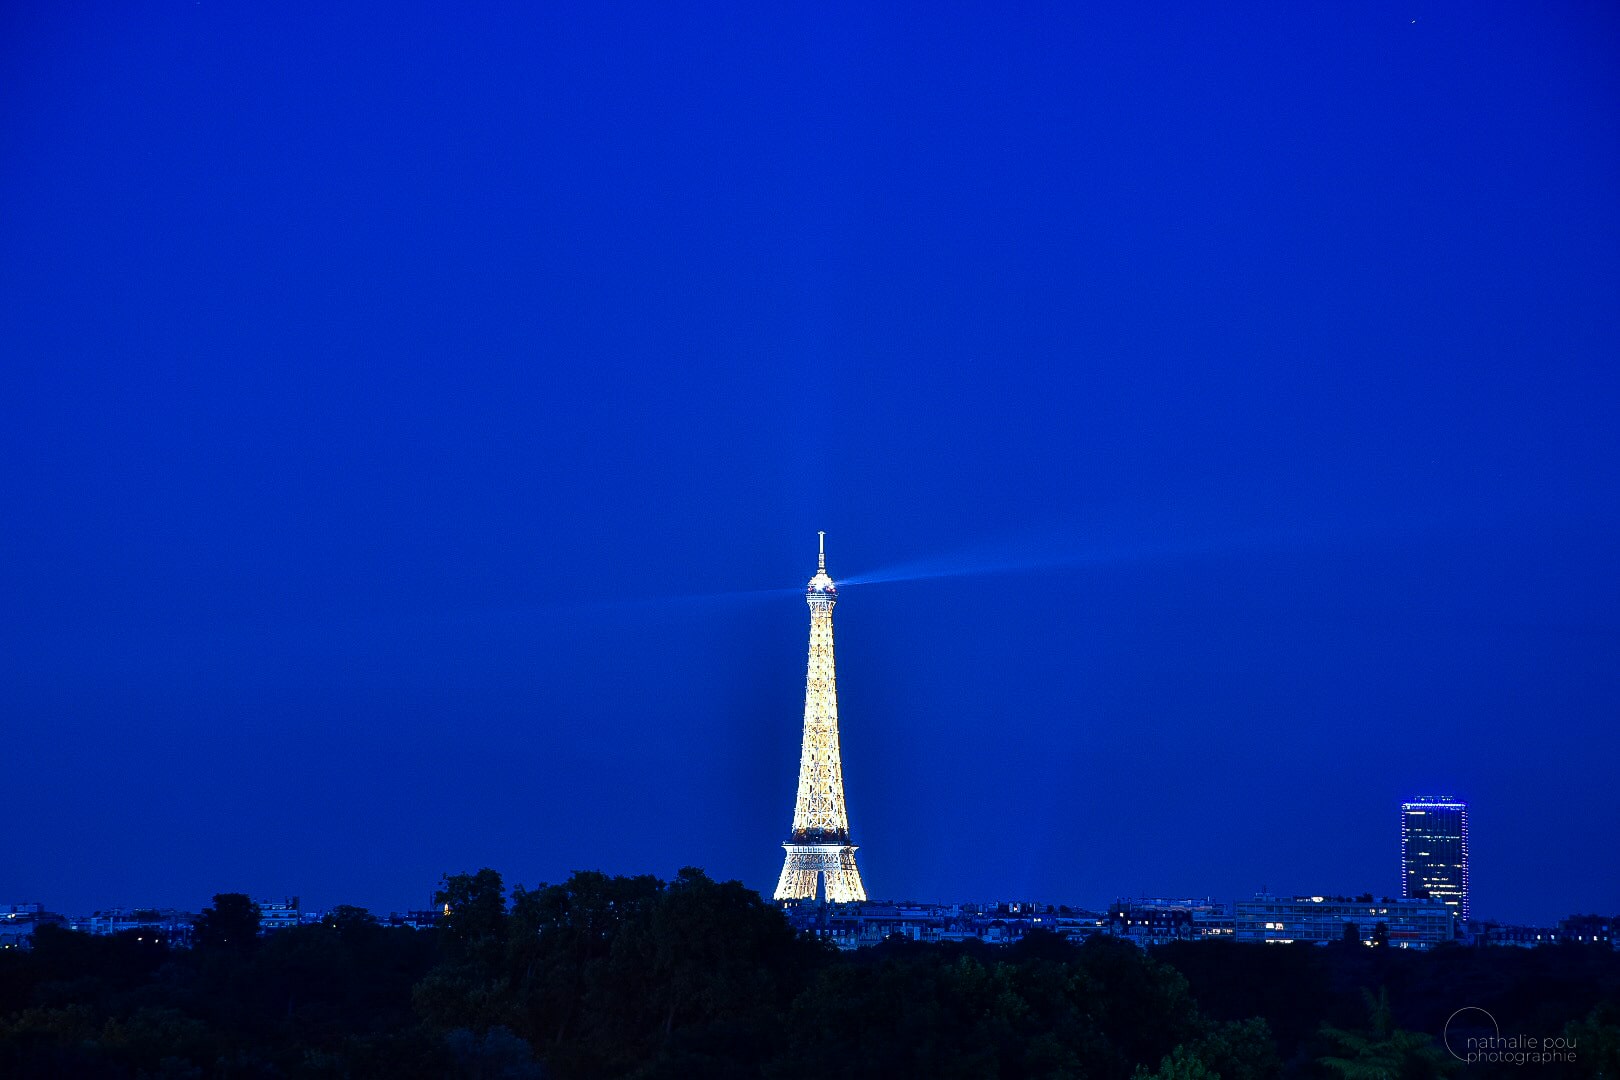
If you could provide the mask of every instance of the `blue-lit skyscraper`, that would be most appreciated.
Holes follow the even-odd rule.
[[[1426,895],[1456,906],[1463,921],[1469,919],[1469,840],[1467,803],[1451,797],[1418,797],[1401,805],[1402,895],[1405,899]]]

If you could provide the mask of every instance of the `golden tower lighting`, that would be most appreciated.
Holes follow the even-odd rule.
[[[832,615],[838,591],[825,569],[824,531],[820,535],[817,574],[808,582],[807,600],[810,610],[810,629],[801,760],[795,811],[782,872],[774,896],[776,900],[813,899],[818,895],[818,877],[824,878],[826,900],[835,903],[867,900],[855,859],[856,846],[851,843],[842,779],[839,744]]]

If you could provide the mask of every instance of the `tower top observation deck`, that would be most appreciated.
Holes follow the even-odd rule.
[[[837,602],[837,587],[825,570],[825,531],[818,532],[818,569],[816,574],[807,584],[807,600],[814,608],[819,602],[828,603]]]

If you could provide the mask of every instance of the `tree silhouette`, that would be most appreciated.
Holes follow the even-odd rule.
[[[322,921],[323,925],[343,933],[353,933],[364,928],[378,927],[379,923],[378,919],[364,908],[346,904],[336,906],[326,913]]]
[[[434,896],[435,905],[443,905],[443,920],[452,940],[471,946],[500,936],[503,932],[506,913],[505,893],[501,875],[492,869],[484,868],[473,874],[446,875]]]
[[[243,893],[226,893],[213,896],[213,905],[203,910],[193,923],[193,941],[196,948],[206,951],[228,949],[243,952],[253,945],[260,930],[261,916],[260,906]]]
[[[1132,1080],[1221,1080],[1220,1074],[1214,1071],[1197,1055],[1184,1046],[1177,1046],[1172,1053],[1162,1058],[1158,1069],[1150,1073],[1140,1066],[1134,1074]]]
[[[257,913],[246,895],[221,893],[197,921],[197,949],[173,949],[144,930],[106,938],[43,925],[31,950],[0,951],[0,1076],[168,1078],[191,1077],[508,1078],[683,1080],[687,1077],[848,1080],[897,1076],[1017,1080],[1278,1080],[1285,1076],[1347,1080],[1432,1080],[1461,1067],[1422,1031],[1438,1032],[1459,998],[1579,1043],[1571,1075],[1620,1078],[1620,954],[1557,945],[1536,949],[1380,949],[1185,941],[1147,951],[1103,934],[1080,944],[1039,932],[1014,945],[900,940],[846,953],[793,929],[778,907],[743,886],[684,869],[673,881],[582,872],[557,885],[504,889],[500,875],[488,869],[444,878],[439,899],[451,910],[436,928],[382,926],[363,909],[337,906],[324,921],[256,938]]]
[[[1320,1036],[1334,1048],[1332,1052],[1319,1058],[1318,1062],[1333,1075],[1348,1080],[1431,1080],[1453,1074],[1457,1063],[1426,1034],[1394,1028],[1387,990],[1381,988],[1376,996],[1364,989],[1363,994],[1369,1013],[1369,1031],[1357,1032],[1326,1026],[1321,1029]]]

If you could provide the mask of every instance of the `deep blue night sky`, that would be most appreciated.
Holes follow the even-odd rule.
[[[1517,921],[1620,908],[1612,830],[1620,815],[1620,16],[1611,4],[1284,4],[1146,14],[1140,5],[677,12],[486,6],[9,3],[0,10],[0,677],[6,809],[0,897],[73,911],[117,904],[198,906],[224,889],[394,909],[423,904],[440,873],[490,865],[528,885],[584,868],[669,875],[686,863],[769,890],[792,811],[816,529],[837,579],[923,575],[844,588],[837,619],[846,786],[865,879],[876,897],[1107,902],[1116,895],[1398,891],[1398,801],[1417,792],[1451,792],[1472,801],[1474,912]]]

